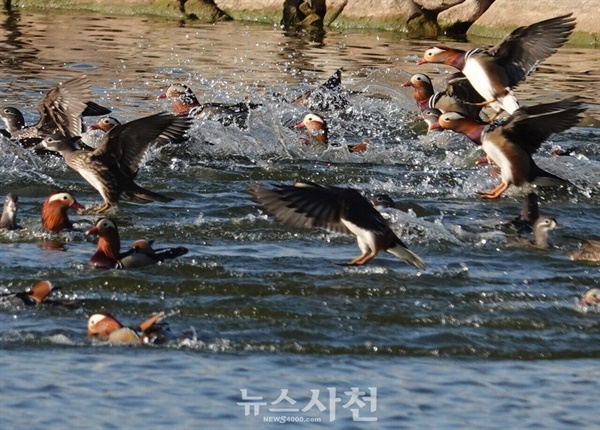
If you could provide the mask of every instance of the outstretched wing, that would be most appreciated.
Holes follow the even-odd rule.
[[[530,154],[538,150],[542,143],[549,138],[552,134],[564,131],[576,125],[580,120],[580,114],[587,108],[575,97],[560,101],[519,108],[502,127],[502,132],[507,139],[518,144]]]
[[[82,76],[72,79],[62,84],[58,84],[47,93],[37,107],[40,118],[36,126],[42,133],[51,134],[58,132],[67,137],[75,137],[81,135],[82,127],[81,113],[87,108],[86,104],[91,97],[91,84],[86,74]]]
[[[185,116],[176,116],[164,112],[132,121],[115,127],[107,133],[94,152],[95,156],[103,159],[108,162],[116,163],[122,173],[130,178],[134,177],[150,144],[154,142],[167,142],[171,140],[176,140],[182,137],[191,125],[191,119]]]
[[[575,18],[570,14],[545,20],[528,26],[517,28],[487,52],[496,57],[497,61],[507,72],[510,87],[516,85],[534,70],[538,64],[557,51],[566,41],[575,27]]]

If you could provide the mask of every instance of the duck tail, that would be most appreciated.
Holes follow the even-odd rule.
[[[398,239],[392,247],[387,249],[387,251],[401,259],[407,263],[411,265],[420,269],[425,269],[426,265],[424,261],[415,253],[410,250]]]
[[[133,183],[133,186],[123,192],[123,196],[128,199],[132,201],[140,203],[159,202],[170,202],[174,200],[174,199],[161,194],[143,188]]]
[[[189,252],[188,248],[182,247],[175,247],[171,248],[167,248],[155,250],[155,256],[159,261],[163,261],[168,259],[172,259],[186,254]]]

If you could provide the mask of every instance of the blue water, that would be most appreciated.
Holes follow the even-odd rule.
[[[396,34],[376,31],[329,31],[323,41],[287,37],[277,28],[237,23],[176,27],[174,23],[145,18],[90,15],[39,15],[22,13],[5,17],[1,50],[8,60],[0,62],[3,102],[24,109],[29,124],[37,119],[35,106],[45,91],[57,82],[84,72],[92,79],[95,101],[113,108],[114,115],[126,121],[170,108],[155,99],[171,82],[185,82],[206,100],[236,101],[246,97],[264,105],[250,115],[248,130],[208,122],[195,124],[188,143],[153,149],[138,176],[140,185],[175,198],[173,203],[142,205],[123,202],[115,216],[124,248],[138,238],[154,239],[157,246],[187,246],[190,254],[162,265],[133,271],[93,271],[86,264],[96,245],[82,233],[95,221],[95,216],[71,214],[79,231],[55,234],[40,230],[39,207],[50,192],[65,188],[85,205],[100,203],[99,195],[59,159],[40,159],[5,139],[0,140],[0,194],[17,193],[20,197],[19,220],[25,231],[0,232],[0,293],[21,291],[46,278],[62,289],[53,295],[60,305],[26,308],[8,301],[0,302],[0,423],[3,428],[276,428],[280,419],[300,428],[596,428],[600,426],[600,312],[584,312],[575,305],[586,289],[600,286],[600,266],[572,261],[565,256],[587,238],[600,238],[600,149],[597,50],[567,45],[516,90],[525,105],[580,94],[589,104],[586,122],[545,142],[535,160],[541,167],[570,180],[573,185],[557,189],[537,189],[541,213],[554,216],[563,228],[552,233],[553,247],[545,251],[511,246],[506,238],[514,233],[498,226],[516,217],[530,187],[512,188],[498,201],[482,201],[475,192],[498,184],[488,167],[474,165],[482,155],[469,141],[449,132],[426,136],[408,89],[399,86],[414,72],[426,72],[438,83],[440,68],[417,69],[416,58],[434,42],[404,40]],[[387,211],[393,229],[429,266],[424,270],[413,269],[390,254],[380,254],[366,267],[349,268],[336,265],[359,255],[353,238],[317,230],[290,229],[267,217],[251,202],[246,183],[291,182],[300,179],[357,188],[366,195],[384,191],[392,196],[400,209]],[[328,115],[333,144],[357,143],[367,136],[373,143],[365,154],[351,154],[338,147],[322,152],[304,146],[302,132],[293,128],[308,109],[287,102],[325,79],[341,66],[349,107]],[[165,312],[173,338],[168,345],[124,346],[102,344],[86,339],[86,318],[95,312],[109,312],[132,327],[159,310]],[[66,251],[49,251],[38,246],[49,239],[64,242]],[[573,156],[554,157],[551,150],[574,148]],[[484,46],[489,40],[476,40],[456,46]],[[244,401],[265,403],[247,410]],[[353,386],[361,402],[351,402]]]

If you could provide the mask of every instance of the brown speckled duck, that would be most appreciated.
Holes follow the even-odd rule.
[[[2,215],[0,219],[0,229],[15,230],[21,228],[17,223],[18,199],[18,195],[10,193],[6,196],[3,208]]]
[[[116,126],[106,133],[99,145],[93,151],[77,150],[74,145],[73,140],[61,135],[49,135],[40,144],[43,148],[58,152],[63,156],[68,166],[75,170],[91,185],[100,193],[104,200],[104,204],[97,209],[98,214],[116,206],[122,195],[131,200],[142,203],[155,201],[166,202],[174,200],[169,197],[145,189],[138,185],[134,181],[145,154],[151,143],[180,139],[190,127],[190,119],[186,117],[175,116],[165,113],[160,113]]]
[[[591,240],[591,239],[583,242],[578,250],[573,251],[568,254],[568,257],[572,260],[585,261],[589,262],[600,263],[600,240]]]
[[[91,95],[91,84],[87,76],[82,75],[52,88],[44,97],[37,107],[40,118],[36,125],[26,126],[23,114],[17,108],[8,106],[0,109],[0,117],[4,122],[12,138],[17,140],[25,147],[33,146],[41,141],[45,136],[58,133],[68,137],[77,137],[82,133],[83,127],[82,115],[97,115],[108,114],[110,110],[90,101]]]

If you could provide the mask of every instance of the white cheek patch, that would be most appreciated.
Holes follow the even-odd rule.
[[[425,55],[428,56],[434,56],[443,52],[445,52],[445,50],[437,47],[434,47],[427,50]]]
[[[88,321],[88,328],[92,327],[97,324],[102,320],[106,317],[105,316],[100,314],[95,314],[91,316]]]
[[[56,201],[58,200],[63,201],[68,201],[70,196],[69,194],[65,193],[59,193],[52,196],[51,197],[49,201]]]
[[[324,123],[324,120],[320,117],[316,115],[310,114],[306,116],[304,120],[306,122],[310,122],[314,121],[315,122]]]

